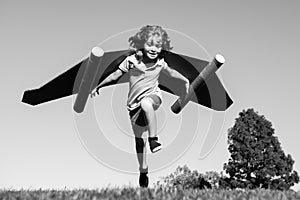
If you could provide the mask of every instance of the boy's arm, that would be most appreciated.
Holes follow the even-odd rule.
[[[101,87],[111,82],[119,79],[125,72],[121,71],[123,70],[117,69],[116,71],[112,73],[103,80],[91,93],[91,97],[93,97],[97,95],[95,94],[99,95],[99,91]]]
[[[172,77],[178,79],[179,79],[185,82],[186,92],[187,95],[189,88],[189,86],[190,84],[188,79],[177,71],[169,67],[165,67],[163,71],[166,74],[170,77]]]

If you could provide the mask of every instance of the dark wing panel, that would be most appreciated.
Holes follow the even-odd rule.
[[[206,80],[204,85],[195,92],[195,96],[190,100],[194,102],[215,110],[219,111],[223,111],[227,109],[233,102],[223,86],[215,73],[208,80]],[[194,80],[205,67],[209,63],[199,59],[177,54],[169,52],[165,52],[165,60],[170,67],[176,70],[189,79],[190,83]],[[184,84],[177,80],[168,78],[165,74],[162,74],[159,79],[160,83],[160,88],[165,91],[169,92],[178,96],[182,96],[184,89]]]
[[[27,103],[31,105],[36,105],[50,101],[69,96],[78,92],[81,81],[85,70],[87,59],[83,60],[65,72],[55,78],[41,87],[37,89],[29,90],[25,91],[22,98],[22,102]],[[112,71],[116,70],[119,64],[129,55],[134,52],[127,50],[122,50],[120,51],[108,52],[103,55],[102,61],[96,77],[96,79],[99,82],[109,75]],[[128,75],[121,78],[121,79],[116,82],[110,84],[125,83],[128,79]],[[97,86],[97,82],[94,82],[93,88]]]
[[[84,70],[86,65],[85,64],[87,60],[88,59],[85,59],[74,66],[62,74],[58,76],[38,89],[29,90],[25,91],[23,95],[22,102],[27,103],[31,105],[35,105],[50,101],[71,95],[78,92],[79,84],[81,83],[75,83],[75,81],[78,74],[78,79],[82,78]]]

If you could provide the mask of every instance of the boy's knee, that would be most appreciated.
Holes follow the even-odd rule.
[[[153,103],[151,99],[149,98],[143,98],[141,101],[141,108],[145,111],[147,112],[148,111],[153,109]]]

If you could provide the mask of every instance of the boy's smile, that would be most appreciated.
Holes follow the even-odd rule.
[[[156,35],[150,36],[144,45],[144,50],[146,54],[147,57],[152,60],[157,58],[160,52],[161,52],[162,46],[162,40],[161,36]]]

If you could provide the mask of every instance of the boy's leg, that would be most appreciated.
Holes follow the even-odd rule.
[[[145,114],[147,122],[148,122],[149,137],[157,137],[157,119],[155,111],[159,107],[161,103],[161,98],[156,95],[149,95],[151,96],[144,97],[141,101],[141,107]]]
[[[161,99],[156,95],[152,95],[150,96],[144,97],[141,101],[141,107],[144,112],[145,116],[146,116],[146,120],[148,123],[149,139],[148,139],[150,147],[150,148],[153,153],[158,151],[161,150],[162,146],[158,141],[157,132],[157,120],[155,110],[159,107],[161,103]]]
[[[148,167],[146,157],[146,143],[147,139],[142,137],[147,134],[147,129],[148,128],[139,126],[133,123],[132,122],[132,127],[135,137],[135,147],[138,161],[139,165],[140,176],[139,177],[139,185],[142,187],[148,187],[149,180],[148,177]]]
[[[148,173],[148,168],[146,160],[146,139],[142,138],[135,137],[136,146],[136,150],[139,164],[139,169],[140,173],[139,178],[139,183],[140,187],[148,187],[149,182]]]
[[[146,157],[146,139],[144,138],[135,137],[136,152],[138,161],[139,163],[139,169],[141,173],[143,170],[148,168]]]

